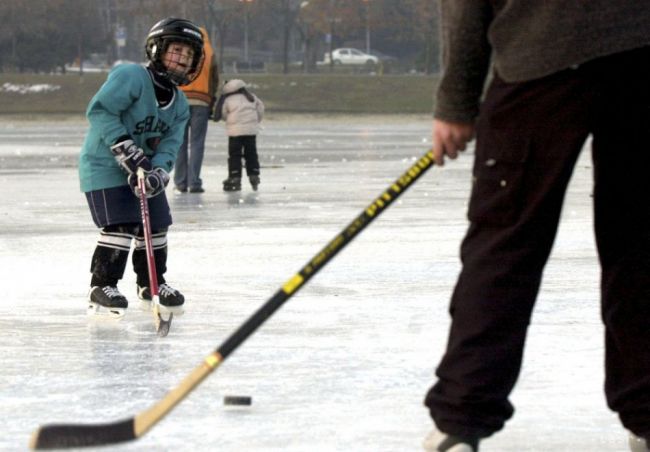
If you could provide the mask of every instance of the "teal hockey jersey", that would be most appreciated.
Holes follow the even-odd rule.
[[[120,168],[109,148],[121,137],[128,134],[152,162],[153,167],[160,167],[169,173],[172,169],[184,137],[185,127],[189,117],[189,108],[185,95],[175,87],[172,101],[163,107],[158,104],[151,75],[145,67],[135,64],[122,64],[113,69],[105,82],[89,103],[86,113],[90,125],[83,144],[79,160],[79,172],[81,191],[85,192],[123,185],[127,185],[127,174]]]

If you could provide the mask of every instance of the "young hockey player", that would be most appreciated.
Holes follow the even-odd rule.
[[[190,83],[201,70],[203,39],[199,28],[188,20],[169,18],[156,23],[149,32],[146,41],[147,68],[133,63],[117,66],[109,75],[106,81],[89,103],[86,114],[90,124],[80,155],[79,166],[81,190],[85,193],[94,223],[102,230],[92,258],[89,308],[92,312],[118,317],[123,316],[128,305],[127,298],[118,291],[117,283],[123,276],[133,238],[135,243],[132,261],[137,278],[138,297],[144,301],[151,301],[151,296],[136,174],[140,167],[145,171],[147,192],[152,228],[152,241],[159,287],[161,310],[181,314],[184,296],[167,284],[163,276],[166,270],[167,250],[167,232],[172,220],[165,192],[171,170],[182,142],[189,111],[187,100],[177,87]]]
[[[242,150],[246,165],[246,171],[253,190],[257,190],[260,180],[260,168],[256,144],[256,136],[259,132],[261,122],[264,112],[264,105],[258,97],[247,89],[245,82],[238,79],[233,79],[225,83],[221,96],[215,108],[214,117],[215,122],[223,118],[226,123],[226,131],[229,138],[228,148],[229,152],[228,164],[229,176],[223,182],[223,191],[241,191],[242,163]]]

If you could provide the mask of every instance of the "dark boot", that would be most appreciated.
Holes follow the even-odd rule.
[[[629,437],[629,447],[632,452],[646,452],[650,451],[650,446],[649,441],[645,439],[637,436],[631,433]]]
[[[258,191],[257,190],[260,183],[260,176],[258,175],[251,175],[253,176],[249,176],[249,181],[254,191]]]
[[[223,190],[227,192],[238,191],[242,190],[241,189],[241,179],[239,178],[229,177],[223,181]]]

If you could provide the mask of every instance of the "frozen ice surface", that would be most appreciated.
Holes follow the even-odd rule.
[[[98,235],[77,185],[76,158],[86,128],[83,119],[54,122],[3,120],[0,124],[0,260],[3,300],[0,306],[0,414],[4,427],[0,450],[26,450],[31,432],[42,424],[61,422],[103,423],[131,417],[157,403],[329,241],[424,152],[429,142],[430,118],[417,116],[353,117],[270,117],[259,140],[263,180],[257,193],[245,183],[241,194],[224,194],[220,182],[226,175],[226,140],[221,124],[210,124],[203,175],[205,194],[177,194],[167,189],[175,222],[169,235],[168,281],[187,295],[187,314],[176,320],[167,339],[155,336],[149,315],[136,309],[135,279],[129,266],[120,287],[133,303],[122,322],[91,321],[84,315],[90,260]],[[128,451],[417,451],[432,422],[421,403],[445,344],[448,326],[447,303],[459,268],[458,247],[466,226],[465,214],[472,156],[466,155],[428,173],[277,312],[182,403],[141,439],[108,449]],[[523,371],[511,398],[518,410],[504,431],[482,442],[481,451],[626,451],[626,434],[605,403],[603,393],[603,332],[598,313],[598,268],[592,235],[590,154],[587,148],[578,163],[569,191],[554,252],[549,263],[530,330]],[[251,395],[252,407],[233,409],[222,405],[223,395]]]

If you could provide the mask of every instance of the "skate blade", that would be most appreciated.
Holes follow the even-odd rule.
[[[119,320],[123,318],[126,312],[126,308],[109,308],[105,307],[93,302],[89,302],[87,309],[87,315],[103,319]]]
[[[170,307],[162,305],[158,302],[157,304],[152,301],[143,299],[140,300],[139,308],[144,311],[154,311],[154,306],[157,306],[157,311],[163,316],[163,320],[168,319],[171,314],[172,314],[178,317],[182,316],[184,313],[184,306],[174,306]]]
[[[171,315],[173,314],[174,316],[179,317],[183,315],[184,313],[184,309],[183,305],[177,306],[167,306],[159,304],[158,307],[159,313],[164,317],[162,318],[167,318]]]

